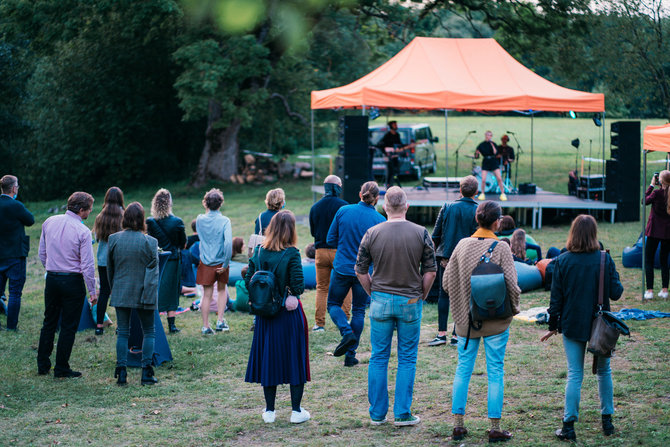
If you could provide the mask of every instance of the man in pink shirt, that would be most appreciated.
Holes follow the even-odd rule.
[[[39,257],[47,272],[45,290],[45,305],[44,320],[40,336],[37,359],[39,375],[47,375],[51,367],[50,355],[53,349],[55,333],[60,315],[61,319],[54,374],[55,378],[73,378],[80,377],[81,373],[70,368],[69,360],[88,287],[92,305],[97,301],[95,282],[95,265],[92,246],[91,231],[82,223],[91,213],[94,198],[86,192],[75,192],[68,198],[66,214],[49,217],[43,224],[39,247]]]

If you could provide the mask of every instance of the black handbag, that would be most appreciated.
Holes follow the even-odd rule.
[[[601,254],[599,278],[598,299],[598,311],[592,325],[591,333],[587,350],[594,354],[593,369],[593,373],[596,374],[597,357],[602,357],[609,358],[614,354],[619,335],[630,335],[630,331],[627,325],[620,319],[614,316],[611,312],[602,310],[603,305],[604,285],[604,273],[606,252],[602,250]]]

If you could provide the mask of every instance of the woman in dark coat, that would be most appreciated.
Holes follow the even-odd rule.
[[[662,299],[668,298],[668,286],[670,278],[670,269],[668,263],[668,257],[670,253],[670,196],[668,188],[670,184],[670,171],[666,170],[660,172],[659,178],[654,177],[646,192],[645,199],[645,204],[652,205],[645,233],[646,237],[645,252],[645,269],[647,289],[643,296],[644,300],[653,299],[654,269],[654,260],[657,249],[660,243],[660,259],[662,283],[662,288],[658,295]],[[659,186],[658,190],[653,188]]]
[[[245,380],[251,383],[260,383],[263,387],[266,404],[262,417],[267,424],[275,421],[275,400],[277,385],[290,383],[291,402],[292,406],[291,423],[301,423],[310,419],[310,414],[300,406],[305,384],[310,378],[308,352],[307,323],[303,309],[298,297],[304,290],[304,283],[300,253],[296,247],[297,237],[295,226],[295,217],[291,211],[280,211],[272,219],[266,230],[264,243],[254,250],[245,279],[247,287],[254,273],[259,270],[273,270],[280,290],[287,293],[285,304],[278,314],[272,318],[257,316]]]
[[[556,436],[562,440],[576,440],[574,424],[578,419],[580,396],[583,377],[586,344],[590,337],[592,323],[598,309],[598,289],[601,253],[597,235],[597,223],[591,215],[578,215],[572,223],[566,245],[567,251],[557,257],[553,274],[549,315],[549,330],[541,337],[541,341],[545,341],[558,332],[562,333],[568,368],[563,421],[563,428],[556,431]],[[608,436],[615,432],[612,421],[613,405],[613,386],[609,358],[597,357],[597,374],[602,420],[603,433]],[[618,300],[624,291],[611,256],[606,253],[604,268],[603,310],[610,310],[610,299]]]
[[[175,323],[176,311],[179,305],[181,266],[181,249],[185,247],[186,241],[186,235],[183,221],[172,214],[172,199],[168,190],[160,189],[156,193],[152,201],[151,211],[152,217],[147,220],[147,233],[158,241],[158,245],[162,250],[171,252],[161,276],[158,301],[158,312],[167,312],[168,327],[171,334],[180,332]]]
[[[134,308],[139,316],[143,332],[142,359],[142,385],[151,385],[157,382],[151,365],[153,356],[155,335],[154,317],[158,296],[159,269],[158,264],[157,241],[152,237],[144,234],[146,229],[143,206],[137,202],[132,202],[125,211],[122,223],[123,231],[109,236],[107,271],[109,282],[111,286],[111,297],[110,304],[116,308],[118,327],[116,350],[117,350],[117,363],[115,373],[118,385],[126,385],[127,370],[126,372],[131,312]]]

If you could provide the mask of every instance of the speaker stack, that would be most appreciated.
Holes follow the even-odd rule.
[[[619,121],[611,123],[611,159],[606,161],[606,181],[605,202],[617,204],[616,220],[622,222],[640,220],[640,177],[641,155],[640,121]]]
[[[360,202],[359,193],[362,184],[368,181],[370,174],[370,155],[368,145],[368,116],[341,116],[339,123],[339,154],[336,165],[338,175],[342,178],[343,184],[343,199],[351,204]]]

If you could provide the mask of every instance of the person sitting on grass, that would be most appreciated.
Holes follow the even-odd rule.
[[[218,319],[216,325],[216,332],[228,331],[229,327],[224,317],[227,300],[227,285],[229,277],[229,264],[232,254],[232,232],[230,219],[221,213],[220,209],[224,201],[223,193],[219,189],[213,188],[205,194],[202,203],[207,212],[198,216],[196,220],[196,226],[200,241],[200,263],[197,268],[196,283],[203,286],[203,297],[200,306],[203,324],[201,331],[202,335],[209,335],[214,333],[209,324],[209,308],[213,293],[213,285],[217,283],[217,311]]]

